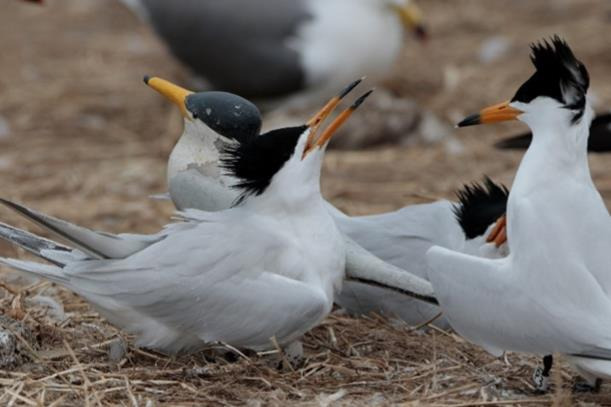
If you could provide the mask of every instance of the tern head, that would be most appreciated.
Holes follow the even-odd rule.
[[[484,234],[489,227],[499,218],[506,213],[507,203],[509,195],[509,191],[504,185],[494,183],[490,178],[486,176],[481,184],[475,183],[467,185],[457,192],[458,203],[453,206],[453,211],[467,239],[473,239]]]
[[[258,196],[269,190],[275,190],[282,195],[286,195],[288,189],[292,190],[292,196],[302,200],[313,192],[319,194],[319,180],[321,164],[325,149],[332,137],[341,126],[372,92],[371,90],[361,96],[335,118],[323,131],[319,132],[322,123],[334,110],[340,102],[363,79],[359,79],[348,86],[341,93],[334,97],[310,119],[304,125],[275,129],[243,143],[227,143],[219,165],[239,181],[233,186],[242,191],[237,203],[244,201],[248,196]]]
[[[235,94],[217,91],[203,92],[192,92],[161,78],[145,76],[144,81],[147,85],[156,90],[178,106],[185,121],[185,132],[190,131],[196,134],[205,134],[211,131],[227,139],[243,142],[259,134],[262,122],[261,115],[257,107],[249,101]]]
[[[379,4],[381,4],[386,7],[390,7],[393,12],[397,13],[404,27],[409,31],[413,32],[416,37],[420,40],[426,40],[427,36],[427,31],[423,21],[423,14],[417,5],[411,0],[374,0]]]
[[[574,55],[567,43],[555,35],[550,41],[545,40],[531,45],[531,60],[536,69],[535,73],[525,82],[521,86],[511,100],[488,107],[475,114],[469,116],[459,123],[458,127],[497,122],[517,119],[526,123],[531,129],[544,126],[559,125],[567,127],[584,121],[588,127],[593,116],[586,97],[589,84],[589,75],[584,65]]]

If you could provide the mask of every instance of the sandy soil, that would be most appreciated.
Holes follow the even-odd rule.
[[[165,189],[165,162],[182,126],[177,111],[140,81],[144,73],[155,74],[184,84],[189,73],[169,56],[150,30],[114,0],[48,0],[45,7],[5,0],[0,16],[0,179],[4,196],[73,222],[109,231],[155,232],[172,214],[172,206],[145,198]],[[529,383],[536,359],[512,354],[505,360],[494,359],[454,335],[431,330],[427,335],[375,318],[355,320],[337,312],[306,337],[306,351],[310,359],[304,368],[295,372],[275,369],[266,358],[210,361],[201,355],[172,359],[130,347],[119,363],[108,361],[104,347],[119,334],[77,297],[47,284],[36,284],[17,296],[25,301],[42,290],[63,303],[68,319],[58,325],[43,308],[26,301],[26,322],[39,335],[34,363],[0,372],[0,402],[79,404],[131,404],[180,405],[265,403],[340,404],[383,404],[421,400],[421,404],[492,405],[495,399],[522,405],[589,402],[611,404],[608,387],[599,395],[572,395],[567,392],[575,375],[566,366],[555,373],[555,387],[552,395],[535,396]],[[410,41],[388,85],[396,94],[412,98],[450,124],[479,108],[509,98],[533,70],[527,58],[529,42],[557,33],[565,37],[589,69],[597,110],[607,110],[611,103],[611,4],[598,0],[484,1],[471,0],[422,0],[432,35],[426,47]],[[525,130],[521,123],[457,130],[453,137],[463,145],[459,154],[445,143],[353,152],[330,152],[324,165],[324,193],[337,206],[353,214],[374,213],[440,197],[452,198],[457,188],[486,174],[509,185],[522,154],[496,151],[490,146],[502,136]],[[605,154],[591,157],[592,174],[605,199],[611,199],[611,179]],[[494,36],[507,44],[506,53],[487,63],[479,57],[482,46]],[[24,283],[11,272],[1,274],[12,290],[22,290]],[[7,290],[0,299],[1,309],[8,313],[17,300]],[[21,226],[30,226],[4,209],[0,219]],[[2,243],[1,254],[16,255],[15,251]]]

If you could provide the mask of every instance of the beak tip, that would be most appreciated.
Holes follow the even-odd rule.
[[[428,31],[425,25],[422,24],[418,24],[414,29],[415,34],[417,39],[423,42],[427,42],[429,36],[428,35]]]
[[[466,127],[469,126],[481,124],[481,118],[480,114],[473,114],[468,116],[460,122],[456,124],[456,128]]]
[[[358,98],[354,101],[351,107],[353,110],[357,108],[373,93],[375,89],[371,89],[365,93]]]
[[[342,99],[362,82],[365,78],[365,76],[362,77],[352,82],[345,88],[341,91],[337,97],[340,101]]]
[[[148,85],[149,82],[151,78],[149,75],[144,75],[143,80],[144,83]]]

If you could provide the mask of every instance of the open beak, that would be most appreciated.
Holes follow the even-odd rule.
[[[504,121],[515,120],[518,116],[525,112],[510,106],[510,101],[506,101],[495,105],[484,108],[478,113],[470,115],[455,126],[460,127],[464,127],[474,125],[492,123]]]
[[[373,91],[373,89],[367,92],[354,101],[353,104],[339,114],[323,132],[318,139],[314,142],[316,131],[320,125],[320,123],[315,124],[313,127],[310,127],[310,134],[303,154],[302,159],[311,151],[315,148],[323,148],[329,142],[331,138],[336,132],[347,120],[352,114],[365,100]],[[347,91],[349,91],[357,85],[355,85]],[[325,107],[330,104],[328,102]],[[338,101],[334,106],[337,106]],[[329,115],[328,112],[325,117]],[[325,109],[324,107],[321,111]],[[340,97],[346,96],[344,95]]]
[[[424,41],[428,38],[427,30],[423,22],[423,15],[420,9],[411,1],[403,6],[399,6],[398,9],[399,15],[403,23],[408,29],[412,31],[419,40]]]
[[[163,95],[178,106],[183,116],[188,118],[189,116],[186,106],[186,97],[193,93],[193,92],[176,85],[166,80],[156,77],[144,76],[144,83]]]
[[[329,100],[322,109],[321,109],[308,120],[306,124],[310,129],[310,133],[308,137],[306,151],[313,145],[314,137],[323,121],[334,111],[344,97],[349,93],[365,79],[365,76],[354,81],[344,88],[340,93]],[[304,156],[305,158],[305,151]]]

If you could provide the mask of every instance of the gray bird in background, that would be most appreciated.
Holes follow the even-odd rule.
[[[121,0],[144,20],[149,23],[175,56],[195,73],[209,82],[212,88],[237,93],[244,97],[261,101],[281,102],[284,108],[301,108],[334,94],[338,83],[346,83],[356,77],[366,75],[371,80],[379,80],[388,74],[403,46],[407,31],[411,31],[421,38],[425,36],[420,10],[409,0],[172,0]]]

